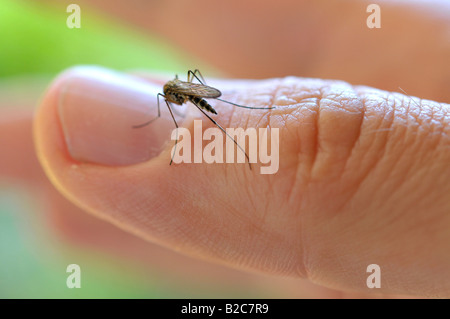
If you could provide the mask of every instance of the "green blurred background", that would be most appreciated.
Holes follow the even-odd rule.
[[[0,298],[132,298],[201,297],[262,297],[266,296],[257,290],[245,291],[224,285],[206,284],[194,286],[195,277],[183,283],[167,274],[147,266],[64,240],[51,231],[45,216],[45,209],[30,192],[13,183],[0,180]],[[69,29],[66,25],[66,20],[70,13],[66,12],[66,3],[58,5],[44,1],[0,0],[0,106],[33,108],[45,88],[54,76],[66,68],[78,64],[95,64],[119,70],[151,69],[171,72],[185,70],[193,65],[203,68],[209,67],[195,62],[194,58],[182,54],[161,39],[106,16],[86,6],[82,6],[81,29]],[[80,265],[82,273],[82,289],[68,289],[66,285],[66,266],[73,263]]]

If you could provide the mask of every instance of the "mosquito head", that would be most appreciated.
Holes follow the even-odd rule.
[[[163,91],[164,95],[168,95],[171,90],[171,87],[170,82],[167,82],[163,87]]]

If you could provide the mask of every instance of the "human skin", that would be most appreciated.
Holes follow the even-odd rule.
[[[314,242],[314,249],[309,247],[306,251],[312,252],[308,258],[304,257],[299,259],[312,261],[312,271],[306,271],[307,267],[301,266],[305,271],[292,272],[292,265],[283,270],[287,273],[306,274],[314,281],[339,290],[353,289],[362,293],[374,292],[369,290],[364,286],[366,277],[365,268],[365,263],[378,263],[382,267],[383,281],[387,286],[382,288],[383,292],[388,293],[392,292],[425,296],[448,296],[448,286],[445,288],[445,278],[449,278],[448,273],[448,253],[448,232],[449,226],[448,219],[443,212],[448,210],[448,204],[442,194],[448,193],[448,187],[444,181],[448,176],[448,168],[443,164],[448,163],[448,142],[446,132],[448,132],[448,117],[445,113],[448,105],[426,102],[423,107],[420,101],[416,100],[420,107],[409,101],[409,98],[396,95],[398,102],[393,113],[397,120],[395,130],[390,130],[389,121],[381,120],[381,116],[389,107],[394,108],[388,103],[381,103],[386,94],[381,91],[375,90],[374,97],[378,97],[373,104],[369,103],[369,112],[365,112],[364,117],[356,114],[353,120],[347,119],[353,124],[359,121],[369,127],[378,121],[387,126],[381,130],[375,125],[371,130],[361,131],[362,135],[354,132],[350,133],[351,129],[345,126],[340,135],[327,133],[341,142],[331,148],[333,156],[318,167],[324,167],[325,172],[318,182],[311,183],[304,186],[308,196],[304,195],[300,207],[312,207],[300,218],[308,224],[309,242]],[[446,77],[449,73],[448,66],[441,57],[449,56],[448,44],[438,35],[443,34],[442,28],[448,21],[437,20],[436,31],[433,26],[434,37],[427,37],[428,20],[435,18],[430,14],[415,15],[414,23],[408,24],[415,36],[414,43],[418,36],[431,43],[425,47],[431,50],[424,52],[409,49],[414,46],[412,37],[405,37],[401,46],[386,46],[385,41],[391,39],[393,44],[398,37],[392,36],[394,28],[377,38],[372,38],[374,48],[386,47],[390,49],[383,55],[375,54],[363,68],[357,63],[349,62],[344,70],[340,68],[337,76],[315,73],[317,68],[313,68],[307,75],[342,78],[357,83],[364,83],[393,90],[397,90],[398,83],[407,83],[408,93],[423,96],[441,101],[449,101],[448,90],[444,90]],[[366,146],[371,145],[372,150],[369,157],[365,157],[356,173],[350,170],[353,166],[343,168],[338,166],[345,158],[345,147],[343,147],[344,152],[339,154],[336,150],[341,143],[346,144],[347,152],[350,148],[350,140],[356,140],[355,145],[359,145],[359,136],[366,136]],[[295,42],[288,42],[291,46],[287,52],[298,52],[295,56],[300,64],[292,64],[293,59],[285,59],[271,60],[270,66],[278,70],[282,70],[280,74],[297,74],[301,73],[303,63],[308,63],[307,57],[301,55],[301,51],[295,51]],[[226,70],[233,74],[244,71],[247,76],[267,76],[267,73],[257,74],[255,70],[249,67],[247,63],[243,64],[224,54],[216,53],[203,56],[206,60],[213,61],[214,56],[221,61],[228,61]],[[235,267],[246,267],[252,271],[256,270],[266,272],[280,271],[271,269],[270,262],[266,262],[263,255],[258,256],[265,262],[258,266],[247,261],[239,262],[218,256],[209,256],[207,252],[192,255],[214,259]],[[336,115],[321,116],[318,118],[325,123],[325,131],[338,132],[341,127],[335,125],[343,125],[344,121],[325,120],[334,118],[340,113],[338,109],[326,108],[325,115],[329,112]],[[47,101],[51,101],[51,94],[56,94],[60,88],[61,82],[56,81],[53,85],[41,106],[40,119],[51,118],[54,106],[45,106]],[[321,57],[321,64],[326,65],[331,75],[338,65],[330,62],[335,61],[340,61],[339,57],[345,55],[347,51],[338,51]],[[303,145],[314,144],[313,138],[319,140],[319,133],[324,131],[317,129],[315,133],[309,132],[309,139],[307,127],[314,132],[313,125],[305,125],[297,128],[302,131]],[[308,119],[312,120],[314,116],[314,109],[311,105],[306,107],[300,104],[304,112],[311,110],[311,114],[299,114],[296,110],[292,119],[299,124],[304,124]],[[20,126],[29,130],[30,118],[16,122],[11,115],[8,128],[17,132]],[[412,154],[408,156],[404,155],[403,165],[395,165],[394,158],[401,158],[401,148],[397,151],[397,147],[388,148],[389,142],[396,146],[394,136],[397,136],[399,145],[406,147],[403,154]],[[33,175],[41,176],[36,168],[26,170],[20,168],[16,170],[18,176],[22,176],[26,180],[30,180]],[[334,181],[327,181],[327,178],[332,178],[332,174],[338,174],[340,171],[353,172],[348,179],[341,181],[342,185]],[[175,245],[165,241],[152,234],[140,235],[172,248],[176,246],[179,251],[179,245]],[[414,124],[406,121],[401,125],[402,113],[406,119],[411,109],[412,115],[411,120],[416,119],[418,124],[417,132],[413,129],[402,130],[401,128],[415,128]],[[304,80],[297,79],[304,93],[317,97]],[[218,121],[225,125],[228,125],[228,110],[226,108],[219,113]],[[363,95],[363,89],[359,88],[354,91],[348,85],[350,97],[356,91],[362,102],[367,101],[367,95]],[[366,166],[376,163],[377,173],[384,170],[392,173],[388,177],[376,174]],[[378,70],[378,75],[374,77],[366,69],[375,65],[387,65],[386,67]],[[390,12],[392,17],[404,15],[404,11],[392,10],[383,7],[384,12]],[[179,23],[187,27],[192,25],[181,19],[181,13],[178,19],[173,19],[172,23]],[[208,25],[209,30],[213,29],[219,32],[223,25],[217,23]],[[347,205],[353,210],[347,211],[341,211],[341,206],[346,206],[341,201],[346,202],[345,197],[350,197]],[[246,101],[251,101],[252,95],[244,89],[241,94]],[[394,58],[403,55],[406,51],[412,63],[404,63],[404,59]],[[319,201],[321,205],[328,203],[328,209],[318,210],[314,204]],[[242,261],[249,257],[255,263],[258,259],[254,256],[238,256],[234,257]],[[75,195],[65,191],[63,193],[79,204],[83,199],[74,199]],[[366,32],[365,28],[356,28],[349,37],[355,36],[360,32]],[[275,47],[268,47],[264,52],[268,55],[271,51],[273,57],[276,53]],[[395,208],[389,208],[389,199],[396,196]],[[362,260],[361,256],[377,257],[377,261]],[[428,61],[429,70],[420,69],[424,60]],[[438,121],[428,121],[424,119],[428,114],[432,118],[437,115]],[[286,222],[290,227],[294,227],[295,223],[289,223],[283,219],[278,222],[280,227],[284,226],[281,222]],[[327,42],[323,39],[317,42],[319,46],[327,47]],[[64,221],[64,217],[59,218],[70,233],[70,225]],[[350,161],[351,156],[347,155],[349,159],[344,163],[351,163],[358,162],[355,156]],[[313,175],[303,163],[302,166],[307,176]],[[369,172],[367,181],[360,176],[365,170]],[[297,69],[287,72],[285,67],[296,65]],[[331,16],[333,11],[324,6],[323,11]],[[419,151],[413,150],[414,145],[425,145]],[[243,41],[245,36],[238,32],[237,39]],[[332,35],[326,39],[332,39],[333,31],[331,27],[326,33]],[[401,186],[401,180],[400,176],[408,177],[405,182]],[[373,115],[370,121],[361,121],[371,114]],[[267,72],[271,74],[267,68],[259,68],[260,72]],[[388,243],[389,235],[398,239]],[[57,167],[52,168],[53,163],[46,169],[58,171]],[[344,227],[345,225],[352,223],[359,227]],[[33,150],[25,147],[19,150],[30,152]],[[280,194],[284,187],[274,187]],[[339,107],[347,107],[347,103],[338,103]],[[288,105],[282,108],[290,111],[293,107]],[[406,142],[400,143],[400,136],[404,136]],[[69,187],[63,183],[58,189],[63,189]],[[288,206],[287,211],[291,212],[282,215],[294,215]],[[249,56],[258,57],[256,46],[255,52]],[[409,166],[413,167],[407,172],[401,172]],[[180,40],[175,37],[167,36],[176,42]],[[45,137],[50,144],[53,136]],[[326,92],[327,82],[323,81],[323,87]],[[223,41],[223,37],[217,37],[216,42]],[[321,255],[321,259],[315,259],[314,254]],[[349,140],[342,137],[347,131]],[[357,194],[353,197],[349,195],[352,190]],[[221,81],[223,85],[233,86],[233,82],[227,84]],[[44,123],[36,121],[36,128]],[[432,143],[441,135],[440,142]],[[255,186],[253,179],[246,182]],[[3,168],[14,167],[15,162]],[[285,234],[291,234],[292,242],[296,236],[288,232]],[[297,258],[304,253],[296,251]],[[389,179],[393,176],[398,177],[397,181]],[[424,203],[425,198],[430,201],[430,205]],[[358,234],[364,235],[360,243]],[[274,12],[268,8],[260,11]],[[427,222],[422,221],[426,212]],[[389,224],[391,217],[396,223]],[[297,145],[295,140],[291,137],[293,145]],[[271,263],[278,263],[280,258],[276,259]],[[331,98],[329,103],[338,102]],[[434,174],[424,173],[427,169]],[[53,118],[58,123],[58,119],[55,114]],[[52,180],[62,183],[56,177]],[[365,208],[358,211],[358,205]],[[343,158],[333,158],[340,154]],[[359,181],[361,185],[362,191],[357,185]],[[408,218],[400,218],[407,213]],[[129,230],[134,228],[122,225]],[[382,229],[376,232],[373,227]],[[189,253],[188,248],[181,251]],[[353,261],[354,256],[361,259]],[[302,194],[305,190],[298,187]],[[323,24],[323,28],[328,28],[327,24]],[[7,169],[7,173],[16,171]],[[412,209],[407,209],[408,205],[412,205]],[[424,53],[429,58],[423,59]],[[384,149],[398,152],[391,153]],[[291,182],[290,177],[283,177]],[[383,209],[376,207],[376,205],[383,206]],[[151,140],[145,136],[141,139]],[[283,157],[289,159],[294,155]],[[189,188],[195,192],[199,189]],[[261,28],[268,24],[260,24]],[[279,140],[287,140],[282,136]],[[299,152],[293,154],[309,154]],[[83,207],[90,205],[81,203]],[[418,175],[421,171],[424,177]],[[243,213],[247,207],[242,207]],[[210,48],[217,48],[214,44]],[[415,81],[423,78],[427,80]],[[438,112],[439,108],[445,112]],[[292,116],[286,114],[287,119]],[[284,233],[286,229],[278,231]],[[443,132],[438,133],[441,127]],[[344,190],[349,193],[345,196]],[[198,6],[200,10],[205,7]],[[284,172],[281,168],[279,174]],[[337,210],[339,214],[333,215]],[[297,238],[301,235],[298,231]],[[276,112],[288,112],[278,110]],[[56,173],[50,173],[53,177]],[[90,238],[94,241],[99,239]],[[392,21],[399,21],[397,18]],[[374,182],[379,178],[378,183]],[[89,206],[88,210],[93,211]],[[235,21],[240,21],[237,17]],[[43,161],[49,163],[47,159]],[[418,194],[422,191],[422,196]],[[102,215],[97,212],[97,216]],[[335,233],[335,237],[330,236]],[[326,198],[325,202],[322,197]],[[329,233],[328,237],[324,236]],[[368,177],[372,176],[372,180]],[[130,243],[134,243],[131,239]]]
[[[448,213],[449,169],[448,104],[416,99],[365,87],[352,86],[344,82],[296,78],[240,82],[230,94],[235,102],[246,105],[275,106],[273,110],[247,110],[228,106],[220,102],[213,104],[219,114],[217,119],[225,127],[267,127],[280,129],[280,170],[274,175],[262,175],[244,165],[190,164],[168,165],[172,144],[166,143],[174,124],[166,111],[158,123],[141,130],[130,129],[132,124],[142,122],[151,109],[155,115],[158,86],[146,81],[96,68],[76,68],[66,72],[55,81],[45,96],[36,115],[34,133],[38,156],[48,176],[62,194],[81,208],[138,236],[188,255],[244,269],[270,274],[304,278],[335,289],[366,291],[367,265],[378,264],[382,269],[384,283],[378,292],[430,296],[447,296],[449,291],[449,268],[450,217]],[[237,82],[213,81],[213,86],[228,88]],[[182,126],[192,129],[193,118],[187,117]],[[204,128],[213,125],[204,122]]]

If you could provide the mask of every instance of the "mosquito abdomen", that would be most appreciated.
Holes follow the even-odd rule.
[[[216,110],[204,99],[200,97],[194,96],[188,98],[193,103],[199,107],[208,111],[214,114],[217,114]]]

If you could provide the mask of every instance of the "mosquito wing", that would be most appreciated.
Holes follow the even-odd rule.
[[[180,93],[191,96],[195,96],[205,98],[217,98],[221,96],[221,92],[217,89],[212,87],[200,84],[181,81],[177,81],[174,88],[173,89],[179,93]]]

